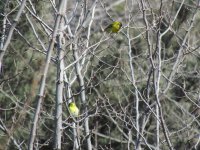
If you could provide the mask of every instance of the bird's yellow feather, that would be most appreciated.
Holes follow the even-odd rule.
[[[78,117],[79,115],[79,110],[75,103],[73,102],[71,102],[71,104],[70,102],[68,106],[70,114],[74,117]]]
[[[114,22],[105,28],[105,31],[109,33],[116,33],[121,29],[122,25],[122,23],[117,21],[114,21]]]

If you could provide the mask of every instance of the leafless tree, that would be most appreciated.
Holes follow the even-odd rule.
[[[200,133],[199,134],[200,120],[199,57],[199,0],[194,1],[178,0],[156,0],[152,1],[142,0],[135,1],[131,0],[91,0],[76,0],[72,1],[62,0],[57,1],[53,0],[42,1],[24,0],[17,0],[13,1],[3,0],[0,7],[0,21],[1,27],[0,34],[1,38],[0,45],[0,133],[1,149],[62,149],[90,149],[134,149],[138,150],[147,149],[199,149]],[[114,21],[120,21],[123,25],[118,33],[105,33],[104,28]],[[80,110],[79,117],[70,116],[68,105],[72,101],[76,103]]]

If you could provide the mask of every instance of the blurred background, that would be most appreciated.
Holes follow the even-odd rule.
[[[56,85],[61,83],[59,79],[61,60],[64,68],[62,94],[62,126],[61,149],[88,149],[88,136],[91,142],[92,149],[105,150],[160,149],[165,150],[170,149],[191,150],[200,149],[200,86],[200,53],[199,30],[200,24],[199,1],[195,0],[150,0],[140,0],[136,1],[130,0],[67,0],[61,14],[58,8],[62,1],[48,0],[27,0],[15,27],[8,46],[4,49],[9,34],[22,5],[22,0],[0,0],[0,54],[2,63],[0,77],[0,149],[4,150],[23,149],[29,149],[28,146],[38,101],[38,97],[43,98],[39,110],[36,135],[34,141],[34,149],[48,150],[53,149],[56,124],[55,116],[57,108],[57,101],[58,89]],[[74,101],[80,110],[80,116],[74,120],[69,114],[68,105],[69,101]],[[117,33],[107,33],[103,30],[114,21],[122,22],[122,29]],[[60,23],[56,37],[52,37],[57,17],[61,17]],[[46,78],[44,92],[40,96],[42,77]],[[51,51],[50,64],[47,60],[47,54]],[[44,71],[48,63],[47,75],[44,77]],[[54,44],[52,51],[49,49],[53,40]],[[87,123],[90,133],[85,133]],[[62,50],[63,57],[59,57]]]

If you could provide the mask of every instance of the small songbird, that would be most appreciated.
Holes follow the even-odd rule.
[[[69,111],[72,116],[74,117],[78,117],[79,115],[79,110],[75,103],[73,102],[72,102],[68,104]]]
[[[114,21],[114,22],[106,27],[104,31],[108,32],[109,33],[118,33],[118,32],[121,28],[122,27],[122,23],[117,21]]]

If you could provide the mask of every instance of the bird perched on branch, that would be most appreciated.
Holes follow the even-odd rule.
[[[122,27],[122,23],[117,21],[114,21],[114,22],[106,27],[104,31],[108,32],[109,33],[118,33],[118,32],[121,28]]]
[[[74,117],[78,117],[79,115],[79,110],[75,103],[73,102],[72,102],[68,104],[69,111],[72,116]]]

